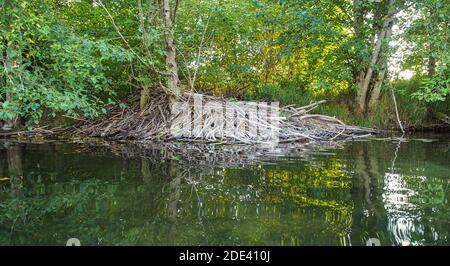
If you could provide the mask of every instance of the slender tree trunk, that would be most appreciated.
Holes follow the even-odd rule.
[[[430,41],[429,45],[430,49],[429,54],[430,54],[428,60],[428,77],[431,78],[435,75],[436,64],[436,60],[434,56],[433,55],[434,48],[433,41]],[[429,12],[430,19],[432,20],[436,19],[434,17],[434,10],[432,7]],[[432,38],[431,33],[431,29],[429,29],[429,35],[430,40]]]
[[[429,12],[429,19],[430,19],[428,27],[427,26],[429,45],[429,49],[428,53],[429,53],[427,65],[427,75],[429,79],[433,78],[435,74],[436,70],[436,58],[432,55],[435,50],[434,44],[432,40],[433,36],[432,35],[433,31],[431,27],[434,23],[433,22],[435,19],[435,15],[434,17],[435,12],[434,7],[430,7]],[[429,118],[433,118],[437,115],[436,114],[433,110],[432,106],[427,104],[426,109],[427,107],[427,117]]]
[[[369,102],[369,110],[373,110],[373,109],[376,105],[378,102],[381,92],[381,90],[383,83],[384,82],[387,70],[387,62],[384,62],[384,64],[383,68],[379,71],[375,82],[373,88]]]
[[[169,0],[161,0],[161,4],[162,18],[166,32],[165,35],[166,62],[168,73],[167,88],[169,92],[176,96],[180,95],[181,92],[179,86],[178,88],[179,83],[178,70],[176,59],[176,50],[175,39],[173,35],[172,29],[173,25],[173,19],[175,16],[174,14],[172,17]]]
[[[384,44],[382,48],[381,54],[379,59],[378,64],[381,68],[378,72],[373,88],[370,95],[369,96],[369,110],[373,109],[378,102],[384,80],[385,80],[388,67],[387,65],[388,55],[389,43],[392,33],[393,22],[391,21],[388,25],[388,26],[384,40]]]
[[[146,20],[142,3],[142,0],[137,0],[138,8],[138,14],[140,23],[139,28],[142,34],[142,44],[146,52],[150,55],[151,53],[148,46],[148,40],[146,24]],[[143,111],[148,103],[150,96],[150,88],[143,83],[140,95],[140,110]],[[148,14],[147,21],[147,25],[154,26],[154,20],[158,12],[157,8],[156,10],[154,0],[149,0]]]
[[[430,77],[430,78],[434,76],[435,75],[436,61],[434,57],[433,56],[429,56],[428,61],[428,77]]]
[[[364,42],[365,39],[364,34],[364,30],[363,32],[365,18],[367,11],[363,6],[361,0],[355,0],[353,5],[355,20],[354,28],[355,34],[356,39],[360,41],[360,42]],[[354,73],[354,78],[356,85],[358,88],[358,93],[360,92],[363,85],[365,73],[364,60],[360,54],[356,54],[356,57]]]
[[[372,55],[372,56],[370,64],[371,63],[366,72],[363,80],[362,85],[359,89],[357,96],[357,100],[358,110],[364,112],[366,111],[367,95],[368,95],[370,82],[374,71],[374,67],[378,60],[382,44],[386,34],[386,29],[384,28],[380,30]]]
[[[390,37],[390,32],[393,22],[394,4],[395,0],[389,0],[387,8],[388,11],[386,15],[387,17],[382,25],[378,31],[377,38],[373,48],[372,53],[370,64],[367,69],[363,81],[359,85],[359,89],[357,95],[357,100],[356,98],[358,112],[362,113],[367,111],[367,105],[369,96],[370,86],[375,67],[379,59],[382,46],[386,41],[387,37]],[[384,79],[384,73],[383,76]]]

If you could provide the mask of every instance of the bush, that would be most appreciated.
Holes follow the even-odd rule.
[[[106,75],[108,61],[121,62],[131,59],[124,50],[105,43],[78,36],[57,23],[51,15],[45,16],[45,6],[41,4],[35,5],[30,4],[25,1],[16,1],[5,7],[7,11],[0,26],[0,49],[2,53],[0,68],[0,120],[9,120],[19,116],[24,119],[28,128],[38,123],[44,111],[48,110],[53,117],[58,113],[63,113],[67,116],[92,118],[106,112],[105,105],[113,102],[111,98],[115,93],[110,88],[110,80]]]

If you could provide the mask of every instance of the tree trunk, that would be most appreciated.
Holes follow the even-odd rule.
[[[428,61],[428,77],[430,78],[434,76],[435,75],[436,61],[434,57],[433,56],[429,56]]]
[[[363,2],[360,0],[355,0],[353,5],[355,20],[354,28],[355,34],[356,39],[362,42],[365,40],[363,28],[364,26],[364,21],[367,11],[362,5]],[[365,73],[364,60],[357,52],[356,56],[354,72],[354,77],[355,83],[358,88],[358,93],[360,92],[363,85]]]
[[[429,54],[430,54],[428,60],[428,77],[431,78],[435,75],[436,64],[436,60],[434,56],[433,55],[434,48],[433,41],[430,41],[429,45],[430,49]],[[431,8],[429,12],[430,19],[433,20],[434,18],[434,13],[435,13],[433,8]],[[431,31],[433,30],[429,29],[429,35],[430,40],[432,38],[431,33]]]
[[[178,71],[176,59],[176,48],[175,41],[172,30],[173,25],[169,0],[161,0],[161,4],[162,18],[166,32],[165,35],[166,62],[167,69],[168,71],[167,88],[169,92],[176,96],[179,96],[181,92],[178,86],[179,82]]]
[[[387,11],[386,19],[383,24],[380,28],[378,32],[376,41],[373,48],[370,64],[367,69],[363,80],[361,84],[358,84],[359,88],[356,99],[358,112],[363,113],[367,112],[367,105],[370,88],[371,81],[376,65],[379,60],[381,49],[383,44],[390,35],[391,30],[393,22],[394,4],[395,0],[390,0],[387,7],[388,13]],[[384,17],[383,15],[379,17]],[[384,73],[383,78],[384,80]]]
[[[357,99],[358,111],[362,112],[366,112],[367,94],[368,96],[370,82],[374,71],[374,67],[378,60],[382,44],[386,34],[386,29],[384,28],[380,30],[372,55],[372,56],[370,64],[371,63],[366,72],[361,86],[357,94]]]
[[[369,103],[369,110],[373,110],[373,109],[376,105],[378,102],[381,91],[382,86],[385,79],[386,74],[387,70],[387,60],[385,60],[383,68],[379,71],[370,96]]]
[[[373,109],[378,102],[381,91],[382,85],[385,79],[388,66],[387,64],[388,56],[389,43],[392,32],[393,22],[391,21],[388,25],[388,26],[385,37],[384,43],[378,63],[381,67],[381,68],[378,72],[378,74],[372,90],[370,95],[368,95],[369,97],[369,110]]]

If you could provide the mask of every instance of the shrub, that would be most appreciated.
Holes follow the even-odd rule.
[[[25,1],[16,1],[5,7],[7,11],[0,26],[0,51],[2,52],[0,68],[0,120],[8,120],[20,116],[24,119],[28,128],[38,123],[43,113],[47,108],[54,117],[59,112],[71,117],[96,117],[106,112],[105,105],[113,102],[111,98],[115,93],[110,88],[110,80],[105,74],[108,68],[107,63],[112,61],[117,62],[123,62],[131,58],[124,50],[108,44],[76,35],[57,23],[51,15],[45,16],[45,6],[41,4],[33,5]]]

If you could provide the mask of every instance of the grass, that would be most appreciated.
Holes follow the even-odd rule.
[[[366,117],[353,113],[354,106],[353,105],[354,93],[349,92],[338,95],[331,95],[323,94],[319,96],[291,85],[285,86],[265,86],[246,96],[246,100],[274,101],[278,101],[282,105],[295,104],[299,106],[303,106],[321,100],[327,100],[327,102],[321,105],[313,112],[324,115],[333,116],[348,124],[365,127],[373,127],[381,129],[396,130],[399,128],[395,112],[395,109],[391,94],[387,90],[382,94],[378,104]],[[430,119],[427,115],[427,104],[410,97],[408,91],[397,89],[396,98],[399,110],[400,119],[405,128],[412,128],[419,129]],[[448,103],[434,104],[433,108],[442,109],[448,109]]]

